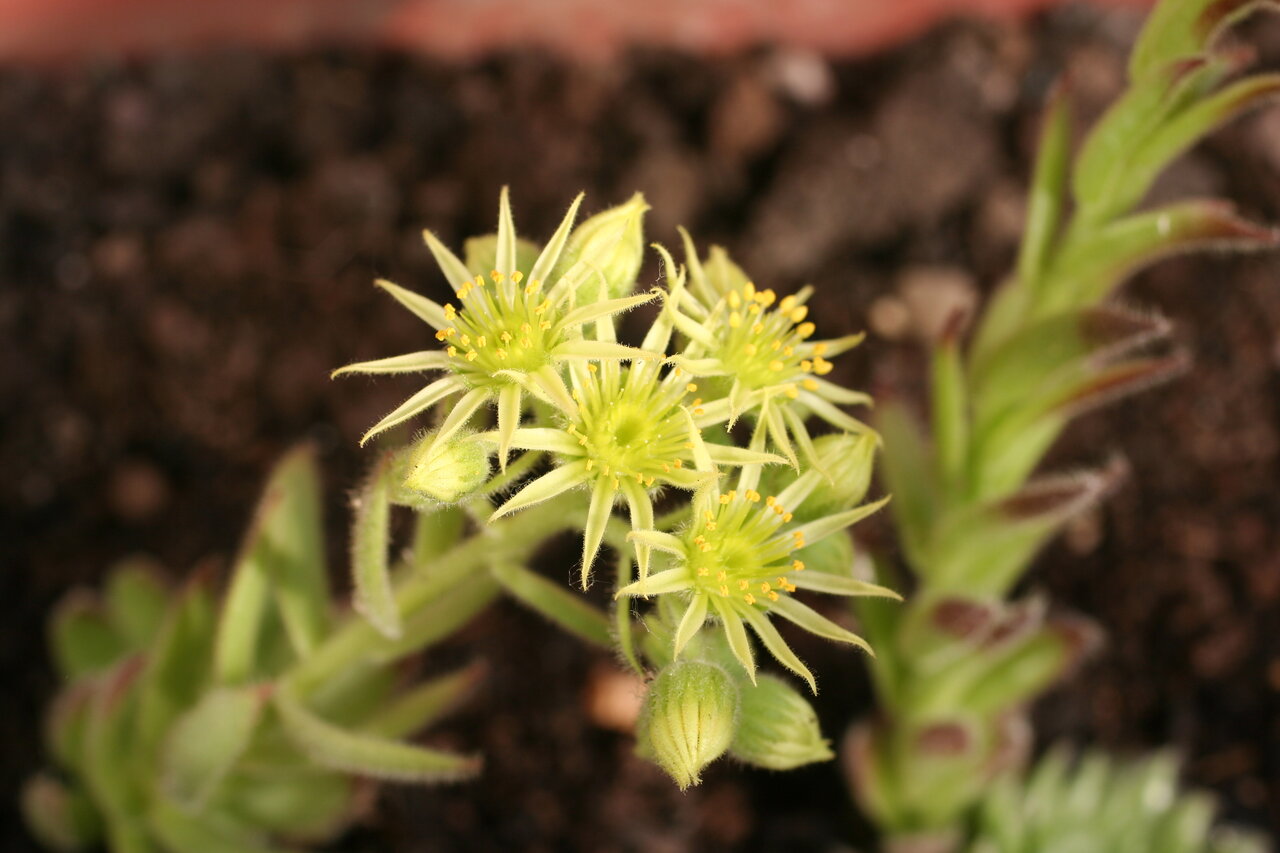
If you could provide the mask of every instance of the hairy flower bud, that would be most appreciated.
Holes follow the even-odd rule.
[[[452,438],[442,442],[436,440],[436,435],[432,433],[421,438],[410,451],[403,487],[410,491],[444,503],[455,503],[479,489],[490,476],[489,451],[481,444],[468,438]]]
[[[814,762],[830,760],[834,757],[828,741],[822,737],[815,711],[805,698],[781,679],[770,675],[760,675],[755,686],[743,685],[740,692],[740,722],[730,748],[732,755],[749,764],[775,770],[786,770]]]
[[[815,488],[805,512],[819,515],[847,510],[859,504],[868,492],[874,465],[874,457],[880,440],[874,432],[842,433],[823,435],[814,440],[818,469],[826,475],[821,483]]]
[[[634,290],[643,258],[643,214],[650,208],[642,194],[636,193],[625,203],[592,216],[573,230],[551,278],[553,283],[581,261],[586,266],[576,292],[576,302],[580,305],[604,299],[625,297]],[[602,276],[606,293],[600,292]]]
[[[653,683],[646,697],[638,729],[638,748],[641,754],[657,763],[670,774],[682,790],[699,782],[701,770],[725,752],[733,739],[737,723],[739,700],[738,689],[728,674],[718,666],[706,662],[678,661],[663,669]]]

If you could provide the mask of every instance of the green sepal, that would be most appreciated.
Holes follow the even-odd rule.
[[[420,783],[455,781],[472,777],[480,771],[479,757],[464,756],[352,731],[334,725],[311,713],[287,686],[276,692],[273,703],[279,715],[283,730],[302,752],[318,764],[345,772],[370,776],[378,779]]]
[[[463,244],[465,266],[474,274],[484,275],[487,281],[490,272],[498,268],[497,261],[497,233],[467,238]],[[522,237],[515,240],[516,258],[516,268],[523,276],[527,277],[535,264],[541,251],[540,247]],[[503,269],[504,274],[511,272]]]
[[[247,749],[262,719],[267,697],[267,688],[256,686],[231,688],[216,688],[207,693],[177,720],[169,732],[160,759],[160,775],[162,790],[185,810],[198,811],[207,804]]]
[[[1033,290],[1055,242],[1064,211],[1070,166],[1072,115],[1072,106],[1066,86],[1060,83],[1050,93],[1042,122],[1039,144],[1027,205],[1027,221],[1017,261],[1017,286]]]
[[[588,642],[604,648],[612,648],[612,637],[607,616],[578,595],[517,564],[502,562],[494,565],[491,570],[493,576],[503,588],[517,600],[569,632]]]

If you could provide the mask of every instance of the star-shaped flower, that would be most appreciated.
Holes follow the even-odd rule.
[[[384,280],[377,284],[434,329],[442,348],[349,365],[333,373],[392,374],[441,370],[447,374],[424,387],[372,427],[361,440],[362,444],[378,433],[407,420],[454,395],[462,394],[438,429],[437,440],[447,440],[490,400],[497,403],[500,464],[504,467],[510,438],[520,424],[524,392],[561,407],[573,405],[561,373],[565,364],[595,360],[656,359],[661,356],[612,342],[583,339],[583,325],[622,312],[654,298],[654,293],[574,304],[582,285],[599,274],[589,254],[582,257],[554,281],[544,280],[553,272],[570,235],[582,195],[574,201],[563,220],[528,271],[517,269],[517,239],[506,188],[501,193],[494,270],[471,270],[428,230],[423,238],[458,297],[460,307],[437,302]]]
[[[754,681],[755,663],[745,626],[749,626],[778,661],[805,679],[816,692],[813,676],[769,620],[774,614],[822,637],[856,645],[870,652],[867,642],[794,598],[791,593],[804,589],[844,596],[878,596],[901,599],[893,590],[842,574],[810,570],[793,553],[847,528],[885,505],[886,499],[800,523],[794,518],[792,509],[799,506],[822,481],[822,474],[810,469],[776,496],[763,497],[750,484],[750,474],[745,470],[738,488],[722,494],[715,486],[699,491],[695,498],[691,525],[674,533],[651,530],[632,531],[630,539],[670,554],[674,566],[620,588],[618,596],[676,595],[684,599],[684,611],[674,635],[675,658],[710,619],[719,622],[734,655]]]

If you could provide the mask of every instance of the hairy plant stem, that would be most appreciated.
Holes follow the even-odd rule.
[[[396,587],[395,598],[402,621],[407,622],[430,604],[467,581],[470,576],[499,561],[524,559],[548,539],[574,526],[576,517],[566,503],[577,503],[572,495],[529,508],[514,516],[491,523],[433,560],[431,568],[416,565]],[[380,633],[367,621],[352,613],[346,624],[283,677],[290,687],[304,694],[350,667],[359,664],[395,643]],[[495,585],[490,593],[495,599],[500,591]]]

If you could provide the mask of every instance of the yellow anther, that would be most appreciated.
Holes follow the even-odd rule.
[[[789,295],[783,298],[779,304],[778,311],[784,314],[788,314],[796,305],[796,297],[793,295]]]
[[[813,344],[814,354],[818,356],[824,355],[828,348],[828,343],[823,342]]]
[[[749,605],[753,605],[757,602],[755,598],[752,594],[748,593],[743,596],[744,601]]]
[[[766,594],[770,600],[775,602],[779,600],[779,596],[777,592],[770,591]]]
[[[456,310],[452,303],[446,303],[444,306],[444,312],[446,317],[453,318],[456,314]]]
[[[481,274],[477,274],[474,279],[474,287],[483,287],[484,283],[485,283],[484,278]]]
[[[719,498],[719,504],[726,505],[730,502],[731,498],[728,494],[721,494]]]
[[[764,328],[763,324],[759,323],[755,323],[752,328],[752,333],[757,335],[763,332]]]
[[[816,326],[811,322],[805,322],[798,326],[795,331],[798,336],[802,339],[806,339],[816,332]]]
[[[706,521],[711,522],[715,519],[715,514],[709,510],[705,510],[704,513],[704,517]]]
[[[598,370],[598,366],[594,363],[588,363],[587,368],[589,372],[595,374]]]
[[[585,466],[587,471],[593,470],[595,465],[595,460],[589,457],[586,459]]]
[[[825,375],[831,372],[834,366],[833,363],[819,357],[820,358],[815,359],[814,368],[814,372],[818,375]]]
[[[776,497],[770,494],[765,500],[766,506],[771,507],[775,505],[776,501]]]
[[[793,517],[793,513],[788,512],[783,515],[782,520],[785,522],[783,523],[792,521]]]
[[[692,442],[684,442],[682,446],[686,449],[693,449],[694,445]]]
[[[730,291],[727,297],[728,303],[732,309],[736,309],[740,307],[742,303],[740,295],[737,291]]]
[[[770,343],[770,347],[774,352],[779,351],[782,347],[781,341],[775,339]]]
[[[509,343],[513,340],[513,336],[511,334],[508,330],[503,330],[499,337],[504,343]]]
[[[533,345],[529,337],[522,337],[520,341],[520,345],[525,348],[529,348]]]
[[[766,290],[758,294],[756,298],[759,303],[766,307],[770,306],[776,300],[776,293],[771,289],[766,289]]]
[[[770,584],[766,582],[762,582],[760,585],[760,590],[762,594],[768,593],[771,589]]]
[[[644,481],[645,487],[652,487],[655,482],[655,476],[648,476]]]
[[[501,347],[496,350],[496,355],[499,360],[505,360],[507,356],[507,351]]]
[[[545,331],[550,329],[552,325],[550,321],[544,321],[546,320],[540,322],[539,327],[540,329]]]
[[[465,357],[467,361],[475,361],[479,355],[473,350],[467,353]]]
[[[768,366],[771,371],[778,372],[782,371],[784,368],[784,364],[779,360],[774,359],[770,361]]]
[[[807,306],[799,306],[790,312],[788,316],[792,323],[799,323],[804,320],[808,313],[808,309]]]
[[[708,531],[714,531],[718,528],[714,521],[709,521],[704,524],[704,529]]]
[[[618,489],[620,486],[619,480],[615,475],[612,479],[612,484],[614,489]]]
[[[729,592],[727,585],[721,584],[718,590],[721,596],[727,596]]]
[[[758,348],[754,343],[749,343],[744,346],[744,352],[749,356],[755,356],[758,352]]]
[[[789,357],[794,355],[794,348],[790,346],[782,348],[783,355]]]
[[[482,349],[487,345],[487,337],[482,335],[477,337],[476,342],[476,347]]]
[[[810,391],[816,391],[819,387],[818,383],[813,378],[807,378],[802,380],[801,384],[804,389]]]
[[[435,333],[435,338],[439,341],[444,341],[448,336],[444,330],[440,330]]]
[[[636,473],[636,479],[637,483],[644,485],[645,478],[642,473]]]
[[[705,409],[702,407],[697,407],[693,409],[693,414],[700,416],[705,414]]]
[[[457,347],[450,345],[446,351],[450,357],[455,357],[457,353]]]
[[[761,307],[758,303],[754,302],[749,305],[747,309],[748,313],[755,315],[759,315],[761,312]]]
[[[499,283],[503,281],[505,277],[502,273],[495,269],[496,270],[491,271],[490,276],[494,283]]]
[[[794,383],[789,383],[785,388],[786,396],[791,399],[797,399],[799,395],[799,391]]]
[[[756,292],[754,283],[748,282],[742,287],[742,293],[747,300],[753,300]]]
[[[686,386],[686,392],[690,393],[697,392],[698,386],[694,383],[688,383]]]
[[[523,277],[523,273],[517,270],[511,273],[511,279],[513,283],[518,284],[522,281]]]
[[[738,588],[743,591],[747,590],[749,587],[749,581],[740,579],[738,582]]]
[[[463,335],[459,338],[459,342],[463,347],[471,345],[471,338],[467,335]]]
[[[791,567],[793,571],[802,571],[805,569],[805,565],[802,561],[798,560],[794,560]]]
[[[805,359],[800,362],[800,369],[804,372],[811,372],[813,368],[813,361]]]
[[[729,313],[728,321],[731,328],[737,328],[741,326],[742,320],[742,315],[737,311],[733,311]]]
[[[697,576],[704,577],[709,575],[709,567],[704,566],[697,568]]]
[[[773,508],[776,515],[783,516],[786,512],[785,508],[780,504],[775,504]]]
[[[717,571],[717,580],[721,582],[727,582],[727,573],[724,569]]]
[[[761,499],[760,493],[754,490],[747,490],[746,496],[749,501],[753,503],[758,503]]]
[[[683,460],[679,459],[673,459],[672,464],[678,469],[683,468]]]

